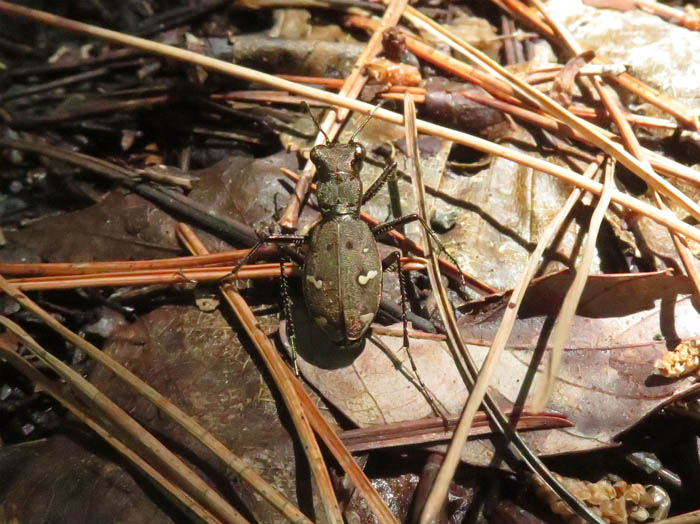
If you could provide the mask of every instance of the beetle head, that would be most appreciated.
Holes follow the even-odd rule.
[[[333,176],[341,173],[358,175],[362,168],[362,164],[366,154],[365,147],[355,141],[344,144],[318,145],[313,148],[310,153],[310,159],[314,164],[318,174],[319,180],[323,182],[331,180]]]

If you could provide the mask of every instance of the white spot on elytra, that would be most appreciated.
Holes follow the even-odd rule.
[[[317,290],[321,289],[323,285],[323,281],[319,279],[317,279],[312,275],[307,275],[306,277],[307,281],[313,285]]]
[[[359,316],[360,321],[364,324],[366,324],[372,321],[374,317],[374,313],[367,313]]]
[[[370,270],[364,275],[359,275],[358,277],[358,281],[360,285],[366,285],[369,281],[377,276],[378,272],[375,270]]]
[[[319,317],[315,317],[314,319],[316,323],[319,327],[323,328],[328,322],[326,318],[322,316],[317,316]]]
[[[370,248],[367,247],[363,248],[362,252],[365,253],[366,253],[370,250],[368,249]]]

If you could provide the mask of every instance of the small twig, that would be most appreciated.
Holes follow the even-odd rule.
[[[57,112],[37,116],[12,113],[12,119],[6,123],[16,130],[30,130],[55,124],[86,120],[91,117],[106,114],[134,111],[166,104],[171,100],[169,95],[140,98],[131,100],[103,100],[91,102],[84,102],[74,110],[70,112]]]
[[[507,15],[501,15],[501,28],[503,36],[504,49],[505,53],[505,61],[507,65],[513,65],[524,62],[524,56],[522,46],[523,43],[512,37],[517,32],[512,18]]]
[[[132,463],[159,486],[165,492],[171,495],[187,510],[200,520],[208,524],[221,524],[220,520],[215,517],[184,491],[165,477],[112,434],[77,404],[62,393],[57,385],[18,354],[9,346],[5,340],[0,340],[0,356],[26,377],[43,391],[49,394],[81,421],[89,427],[101,438]]]
[[[385,424],[376,425],[366,428],[343,431],[341,437],[348,449],[354,453],[391,447],[410,445],[422,445],[451,439],[458,417],[451,416],[446,419],[449,426],[445,427],[445,419],[436,417]],[[527,412],[522,412],[518,418],[517,430],[551,429],[572,427],[573,423],[557,412],[548,411],[543,413]],[[471,436],[494,434],[490,425],[486,413],[480,411],[476,414],[472,428]],[[506,412],[507,417],[512,414]]]
[[[404,330],[401,328],[395,328],[374,324],[372,326],[372,333],[377,335],[397,337],[404,337]],[[447,340],[444,334],[425,332],[423,331],[409,330],[408,333],[410,339],[421,339],[441,341]],[[401,262],[403,268],[403,262]]]
[[[105,67],[95,69],[62,78],[49,82],[42,83],[19,90],[6,93],[0,97],[0,103],[4,103],[11,100],[47,91],[92,79],[94,79],[109,73],[109,69]]]
[[[623,111],[624,118],[634,125],[641,127],[645,127],[653,129],[662,129],[675,130],[679,129],[679,125],[674,121],[668,119],[653,117]],[[577,103],[571,105],[568,109],[574,114],[583,118],[590,120],[602,119],[609,120],[609,115],[601,110]]]
[[[100,56],[81,59],[68,63],[46,63],[38,65],[33,65],[28,67],[14,68],[4,72],[3,75],[11,78],[18,77],[29,77],[47,74],[54,75],[61,73],[66,73],[81,69],[85,69],[89,70],[97,68],[105,64],[111,64],[120,60],[126,59],[131,60],[142,55],[141,51],[133,49],[117,49]]]
[[[52,263],[0,263],[0,275],[42,276],[73,275],[95,273],[143,270],[178,269],[229,263],[234,263],[248,255],[249,249],[223,251],[204,256],[196,256],[160,259],[117,261]]]
[[[143,179],[182,188],[187,191],[189,191],[193,188],[192,179],[186,177],[173,174],[167,172],[167,167],[163,166],[158,166],[137,170],[136,175]]]
[[[586,64],[578,72],[578,76],[609,75],[615,76],[624,73],[627,67],[623,64]],[[525,80],[532,85],[545,82],[552,81],[558,74],[564,66],[558,64],[538,68],[527,72],[524,75]]]
[[[344,81],[343,79],[336,78],[316,77],[296,75],[289,75],[279,74],[278,77],[287,80],[300,83],[319,85],[329,89],[341,90]],[[426,90],[423,87],[396,85],[387,86],[387,92],[410,92],[416,94],[424,94]]]

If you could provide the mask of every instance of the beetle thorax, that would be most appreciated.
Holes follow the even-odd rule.
[[[331,174],[330,179],[325,181],[319,181],[317,185],[317,196],[320,209],[324,216],[349,215],[359,216],[360,205],[362,194],[362,182],[357,174],[340,172]]]

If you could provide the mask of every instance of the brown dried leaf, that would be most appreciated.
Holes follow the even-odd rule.
[[[182,252],[173,232],[178,221],[153,204],[136,195],[117,190],[111,193],[99,203],[82,210],[41,219],[18,231],[5,231],[8,241],[16,248],[21,247],[37,254],[45,261],[82,261],[163,258]],[[281,202],[289,195],[279,181],[286,180],[279,172],[279,167],[296,167],[296,156],[284,152],[261,160],[231,156],[206,169],[190,172],[196,179],[188,196],[214,212],[257,226],[273,214],[275,198]],[[216,251],[227,248],[227,244],[209,235],[204,235],[211,250]]]
[[[655,339],[660,332],[685,338],[698,335],[698,314],[687,295],[691,289],[686,279],[655,272],[649,275],[626,275],[618,277],[592,277],[585,289],[556,385],[550,407],[566,415],[576,427],[565,429],[527,432],[524,436],[539,454],[553,454],[594,449],[612,445],[614,438],[663,404],[698,387],[689,379],[670,382],[653,375],[653,362],[665,352],[665,344]],[[431,414],[431,409],[421,392],[402,375],[382,352],[369,341],[360,356],[342,353],[329,345],[324,347],[321,333],[305,329],[310,323],[299,317],[297,322],[300,368],[304,376],[331,402],[360,426],[420,418]],[[518,319],[509,347],[503,355],[491,385],[512,403],[518,399],[523,382],[527,379],[534,350],[540,346],[543,327],[551,328],[551,322],[571,278],[567,273],[539,280],[529,293],[523,310],[526,317]],[[421,377],[430,392],[453,414],[460,411],[468,394],[446,348],[440,341],[413,339],[410,348]],[[499,322],[503,298],[495,304],[485,300],[478,309],[461,318],[462,332],[477,363],[482,363]],[[481,439],[467,443],[463,458],[470,463],[486,465],[492,456],[490,445]],[[399,337],[381,337],[394,352],[402,345]],[[396,355],[410,369],[405,351]]]
[[[204,313],[193,307],[172,307],[156,309],[112,336],[104,348],[110,356],[120,362],[198,421],[230,449],[249,463],[260,474],[294,502],[300,492],[296,490],[295,452],[292,438],[279,420],[276,400],[267,382],[227,320],[218,312]],[[167,439],[168,445],[187,460],[196,462],[196,467],[220,487],[229,485],[260,522],[286,522],[270,505],[259,499],[247,485],[236,480],[208,451],[141,397],[133,393],[109,371],[99,366],[90,377],[92,382],[152,432]],[[273,333],[277,327],[275,317],[258,317],[262,330]]]
[[[525,437],[538,452],[545,454],[587,450],[609,445],[618,434],[636,423],[661,405],[698,387],[692,379],[671,382],[653,375],[653,362],[667,351],[663,339],[695,338],[699,335],[698,312],[691,299],[691,287],[687,279],[662,273],[590,277],[570,331],[571,336],[564,354],[562,367],[549,407],[566,414],[576,426],[570,429],[528,433]],[[508,399],[513,400],[519,395],[521,385],[527,378],[533,351],[542,347],[547,338],[540,333],[549,329],[572,278],[570,274],[559,274],[541,280],[528,291],[522,313],[523,317],[517,322],[509,343],[510,347],[501,360],[492,384]],[[502,309],[495,310],[492,305],[461,319],[463,336],[475,340],[490,340],[498,326]],[[477,361],[484,359],[487,349],[482,346],[470,346]],[[506,302],[499,302],[498,308],[503,308]]]
[[[459,214],[454,229],[441,236],[442,241],[459,262],[463,270],[497,289],[510,289],[515,285],[530,253],[537,241],[539,233],[561,208],[571,191],[571,186],[549,176],[501,158],[493,158],[486,168],[471,176],[444,177],[440,188],[441,194],[447,195],[444,203],[437,200],[436,209],[446,208]],[[565,268],[580,247],[580,225],[574,218],[562,233],[555,248],[548,250],[546,262],[542,266],[544,272]],[[522,139],[532,138],[521,130]]]
[[[74,428],[49,439],[30,442],[0,449],[0,471],[4,480],[0,485],[0,522],[7,523],[51,522],[69,522],[75,524],[92,524],[96,522],[131,524],[147,522],[155,524],[170,524],[184,517],[156,492],[147,493],[143,488],[143,478],[134,476],[132,468],[125,468],[109,450],[105,450],[92,434],[83,433]]]

